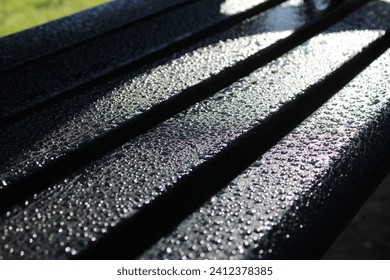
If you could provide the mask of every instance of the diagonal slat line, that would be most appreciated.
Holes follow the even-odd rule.
[[[229,146],[222,152],[179,181],[173,189],[160,196],[115,227],[110,234],[76,256],[77,259],[117,259],[136,258],[163,236],[168,233],[189,215],[246,169],[256,160],[320,107],[340,90],[390,47],[390,30],[385,35],[375,41],[359,54],[344,64],[322,81],[309,88],[304,94],[289,104],[285,105],[281,111],[262,125],[255,128],[236,139],[235,143]],[[123,244],[130,244],[131,250]]]
[[[0,191],[0,211],[4,211],[34,194],[48,188],[50,185],[103,156],[114,149],[134,138],[196,103],[210,96],[260,67],[264,65],[309,39],[313,36],[330,26],[368,1],[359,1],[341,7],[337,9],[332,13],[324,16],[316,21],[300,29],[287,38],[252,56],[248,59],[214,76],[209,80],[188,89],[171,99],[159,104],[135,119],[105,133],[96,139],[92,143],[80,147],[76,150],[52,162],[16,183],[3,187]]]
[[[8,114],[4,115],[0,118],[0,127],[2,127],[19,121],[36,112],[76,95],[81,94],[85,91],[102,84],[127,72],[157,61],[182,49],[190,46],[204,39],[235,25],[260,13],[275,7],[287,0],[270,0],[259,4],[248,10],[228,17],[213,25],[195,33],[189,36],[167,45],[128,63],[124,63],[112,69],[107,69],[91,79],[74,84],[57,92],[52,92],[49,96],[32,102],[28,107],[24,108],[16,109]],[[12,72],[6,74],[12,75]]]

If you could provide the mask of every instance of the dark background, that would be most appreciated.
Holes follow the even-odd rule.
[[[361,209],[325,255],[323,259],[390,259],[390,172],[381,184]]]

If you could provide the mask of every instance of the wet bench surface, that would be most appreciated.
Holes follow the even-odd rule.
[[[389,170],[390,143],[390,68],[389,1],[349,1],[330,10],[320,10],[302,1],[251,0],[245,1],[192,1],[160,1],[151,6],[149,1],[135,1],[127,8],[134,11],[134,17],[120,17],[120,22],[83,33],[74,43],[66,39],[72,29],[61,21],[92,24],[100,18],[91,15],[102,13],[107,21],[122,8],[120,1],[60,20],[47,29],[58,28],[64,35],[51,40],[52,50],[34,51],[18,60],[18,49],[9,44],[44,31],[38,28],[0,39],[5,43],[0,55],[9,59],[1,65],[0,87],[2,99],[0,121],[0,259],[117,258],[163,259],[294,258],[316,258],[322,254]]]

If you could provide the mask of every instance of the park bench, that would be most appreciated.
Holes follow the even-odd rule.
[[[323,254],[388,172],[390,160],[390,42],[390,1],[351,0],[327,10],[318,10],[300,0],[215,0],[125,1],[120,0],[0,39],[0,87],[1,91],[0,144],[0,259],[286,259],[319,258]]]

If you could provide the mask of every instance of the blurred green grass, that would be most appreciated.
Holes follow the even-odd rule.
[[[108,1],[109,0],[0,0],[0,37],[7,35],[54,20],[80,11],[93,7]]]

